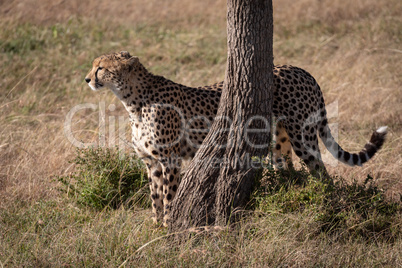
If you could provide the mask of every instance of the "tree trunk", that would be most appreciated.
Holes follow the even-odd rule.
[[[248,201],[254,185],[255,177],[261,166],[260,162],[254,159],[261,159],[268,154],[270,146],[270,136],[273,77],[272,73],[273,67],[272,39],[273,33],[272,0],[228,0],[227,4],[228,10],[227,20],[228,54],[225,84],[219,106],[218,112],[210,131],[189,167],[183,178],[172,206],[172,210],[170,230],[175,231],[195,226],[214,225],[225,225],[231,219],[234,209],[244,207]]]

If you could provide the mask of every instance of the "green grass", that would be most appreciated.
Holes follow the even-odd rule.
[[[79,204],[92,207],[99,209],[103,209],[106,207],[117,208],[122,205],[129,207],[135,204],[145,207],[149,207],[149,196],[147,175],[143,163],[137,159],[116,150],[96,148],[90,148],[88,149],[77,149],[77,155],[73,162],[78,170],[67,176],[60,176],[56,178],[63,185],[60,190],[69,196],[75,198]]]
[[[357,239],[364,239],[373,242],[383,239],[387,241],[394,241],[400,238],[401,232],[401,216],[402,208],[400,203],[387,200],[384,191],[378,188],[373,182],[373,178],[368,176],[363,184],[355,182],[347,184],[343,178],[332,178],[333,182],[314,177],[303,169],[299,171],[285,171],[269,173],[262,179],[262,184],[254,195],[257,202],[259,210],[269,213],[307,213],[320,227],[318,234],[324,233],[342,240],[347,240],[353,237]]]

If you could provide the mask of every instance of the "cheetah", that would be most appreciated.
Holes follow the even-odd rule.
[[[151,193],[153,220],[156,224],[162,220],[164,227],[168,224],[172,201],[178,189],[182,162],[192,159],[205,138],[217,112],[223,86],[223,82],[208,86],[195,88],[182,85],[151,73],[140,63],[138,57],[132,56],[126,51],[103,55],[93,60],[93,65],[85,80],[92,90],[109,89],[119,98],[128,112],[131,126],[133,147],[137,155],[146,164]],[[352,154],[343,150],[334,139],[328,125],[324,100],[319,85],[309,73],[298,67],[284,65],[274,67],[273,72],[274,91],[273,96],[273,115],[279,119],[276,128],[276,144],[273,149],[274,160],[281,162],[284,156],[291,156],[291,148],[306,164],[310,170],[326,170],[319,151],[317,133],[326,147],[336,159],[351,166],[360,166],[374,156],[384,143],[388,127],[381,127],[374,131],[370,140],[358,154]]]

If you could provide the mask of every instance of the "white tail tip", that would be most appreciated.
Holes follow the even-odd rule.
[[[379,128],[375,131],[378,133],[386,133],[387,131],[388,126],[387,128],[387,126],[383,126]]]

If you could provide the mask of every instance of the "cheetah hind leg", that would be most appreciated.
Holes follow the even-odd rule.
[[[311,173],[317,176],[324,178],[329,178],[329,176],[322,160],[320,151],[318,143],[317,132],[317,127],[312,125],[309,129],[308,135],[302,135],[306,132],[293,130],[289,131],[290,136],[294,138],[291,141],[293,150],[294,150],[296,155],[301,158],[308,168]]]
[[[272,154],[273,158],[274,168],[276,170],[280,169],[284,169],[286,170],[292,167],[293,166],[292,161],[292,147],[290,142],[289,137],[282,123],[278,122],[276,126],[275,135],[275,144],[273,147]]]

